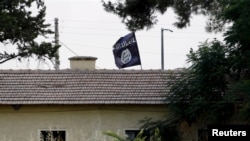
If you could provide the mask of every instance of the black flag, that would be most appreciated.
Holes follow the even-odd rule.
[[[122,68],[138,65],[141,65],[140,57],[138,48],[136,39],[135,34],[134,32],[128,34],[123,37],[120,38],[113,46],[113,52],[115,60],[115,63],[116,65],[119,69]]]

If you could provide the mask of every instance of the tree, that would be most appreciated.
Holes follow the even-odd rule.
[[[103,5],[105,10],[115,14],[122,18],[122,22],[126,25],[128,29],[133,31],[140,30],[145,28],[149,29],[155,24],[157,23],[157,13],[164,14],[168,8],[172,8],[177,15],[177,19],[178,21],[173,24],[179,28],[187,27],[190,23],[190,19],[192,14],[201,14],[209,17],[207,30],[211,30],[216,31],[221,31],[223,26],[225,22],[221,20],[217,20],[220,16],[220,14],[228,5],[229,0],[199,0],[124,0],[123,2],[118,0],[115,2],[110,1],[106,2],[102,0]]]
[[[189,55],[188,53],[188,62],[191,62],[192,64],[181,77],[178,77],[175,82],[171,85],[170,93],[167,97],[172,107],[173,112],[177,114],[180,119],[187,121],[190,125],[195,122],[213,123],[221,122],[225,120],[233,114],[233,104],[227,94],[228,85],[230,80],[228,76],[230,72],[230,68],[228,67],[227,52],[224,45],[220,42],[216,40],[211,42],[207,42],[207,41],[200,45],[198,50],[193,52],[192,48]]]
[[[250,9],[249,10],[250,5],[250,1],[248,0],[242,0],[236,1],[238,0],[234,0],[230,3],[230,7],[228,7],[225,11],[223,15],[225,19],[233,23],[229,28],[224,34],[226,43],[227,43],[227,47],[229,48],[230,52],[229,56],[231,57],[231,64],[233,72],[237,75],[236,79],[238,79],[238,80],[243,77],[249,79],[250,79],[250,31],[249,27],[250,25],[249,21],[250,19],[249,15]]]
[[[7,1],[9,0],[0,1],[0,42],[4,44],[10,44],[16,46],[17,50],[17,53],[12,53],[4,52],[0,54],[0,64],[15,58],[19,58],[17,59],[32,57],[34,54],[38,59],[47,58],[51,60],[52,58],[57,57],[56,53],[59,47],[52,44],[53,43],[42,41],[44,42],[39,43],[35,40],[40,36],[45,37],[54,32],[47,28],[51,25],[45,23],[45,15],[46,7],[43,0],[15,0]],[[34,7],[37,11],[33,11]]]
[[[232,0],[229,7],[224,11],[223,15],[224,19],[225,19],[233,23],[225,33],[224,35],[228,50],[231,50],[228,54],[231,68],[231,73],[230,77],[234,79],[232,83],[232,91],[235,95],[235,99],[237,100],[237,103],[241,105],[241,112],[245,120],[250,120],[250,64],[250,29],[248,28],[250,25],[249,21],[250,19],[249,15],[250,11],[249,7],[250,7],[250,0]]]
[[[249,49],[250,41],[249,18],[248,14],[250,11],[249,7],[250,5],[250,0],[232,0],[228,1],[228,5],[217,18],[218,21],[229,22],[233,24],[224,32],[224,37],[225,45],[215,40],[215,41],[208,43],[206,42],[199,47],[198,51],[194,52],[192,50],[188,56],[188,61],[192,63],[192,66],[187,69],[187,73],[179,80],[175,83],[171,89],[172,95],[168,98],[171,99],[175,109],[179,109],[180,114],[186,118],[190,122],[196,121],[202,118],[208,121],[219,122],[233,114],[232,107],[234,105],[240,105],[241,109],[238,111],[243,115],[240,120],[250,120],[250,89],[250,47]],[[218,112],[223,111],[225,112]]]

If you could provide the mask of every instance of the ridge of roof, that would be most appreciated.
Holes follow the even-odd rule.
[[[64,69],[58,70],[49,70],[35,69],[37,70],[31,69],[22,69],[18,70],[10,69],[1,70],[0,68],[0,73],[180,73],[184,71],[178,70],[167,70],[155,69],[141,70],[137,70],[133,69],[129,70],[121,69],[123,70],[109,69],[101,69],[87,70],[89,69],[81,70]]]

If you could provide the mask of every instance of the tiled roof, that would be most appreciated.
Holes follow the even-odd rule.
[[[165,98],[168,88],[167,83],[171,74],[170,72],[158,70],[91,70],[76,71],[70,70],[61,70],[57,71],[53,70],[0,70],[0,104],[73,104],[164,104]]]

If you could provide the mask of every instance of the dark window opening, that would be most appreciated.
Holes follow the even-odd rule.
[[[66,141],[66,131],[62,130],[41,130],[40,133],[40,141]]]

